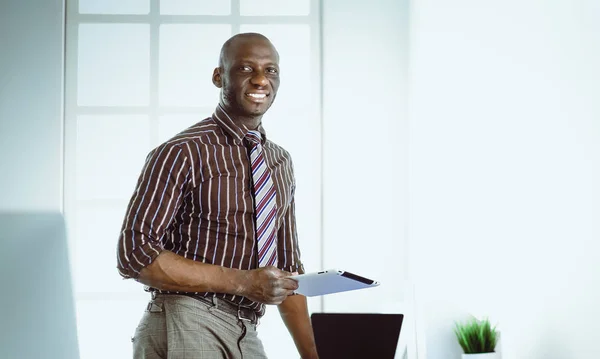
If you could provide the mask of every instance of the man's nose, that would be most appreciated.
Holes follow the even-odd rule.
[[[261,72],[257,72],[252,78],[251,80],[252,84],[256,85],[257,86],[263,87],[268,85],[268,81],[265,75]]]

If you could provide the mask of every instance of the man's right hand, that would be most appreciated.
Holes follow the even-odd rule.
[[[164,249],[153,262],[142,269],[137,280],[145,285],[162,290],[185,292],[201,292],[224,293],[243,296],[253,301],[268,304],[280,304],[298,288],[298,282],[290,278],[292,274],[272,266],[251,270],[239,270],[195,261],[173,253]]]
[[[268,304],[279,305],[298,288],[298,282],[290,278],[292,274],[272,266],[262,268],[246,271],[245,275],[245,279],[240,290],[241,295],[253,301]]]

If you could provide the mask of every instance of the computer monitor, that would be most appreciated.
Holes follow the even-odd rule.
[[[387,359],[393,359],[395,356],[402,324],[404,318],[403,314],[371,314],[349,313],[313,313],[311,317],[317,348],[320,359],[335,359],[339,358],[350,359],[356,358],[364,359],[368,358]]]
[[[79,357],[75,314],[64,220],[60,213],[37,212],[0,212],[0,307],[2,311],[0,322],[0,359],[75,359]]]

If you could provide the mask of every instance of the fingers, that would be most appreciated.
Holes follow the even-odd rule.
[[[299,285],[298,282],[292,279],[288,278],[282,278],[284,279],[280,279],[280,286],[285,289],[288,290],[293,290],[291,291],[298,289]]]
[[[297,281],[293,279],[293,276],[299,274],[281,270],[273,266],[264,267],[257,270],[257,274],[262,272],[262,275],[257,276],[257,288],[262,288],[260,291],[255,297],[259,301],[268,304],[273,304],[277,305],[282,303],[288,296],[295,294],[294,291],[297,290],[299,285]]]
[[[280,278],[293,276],[299,274],[296,272],[290,272],[282,270],[274,266],[269,266],[264,268],[268,270],[268,271],[274,274],[278,277]]]
[[[280,278],[284,278],[293,276],[293,273],[281,270],[279,270],[279,274]]]
[[[295,294],[294,292],[290,290],[285,290],[287,291],[282,292],[282,294],[272,298],[271,299],[269,304],[279,305],[280,304],[288,297]]]
[[[292,295],[297,288],[297,282],[291,280],[281,279],[279,285],[273,289],[271,293],[272,299],[280,302],[284,300],[289,296]],[[293,282],[292,285],[287,284],[288,281]]]

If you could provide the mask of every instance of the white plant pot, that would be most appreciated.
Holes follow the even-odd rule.
[[[462,359],[501,359],[501,354],[497,352],[492,353],[469,354],[462,354]]]

